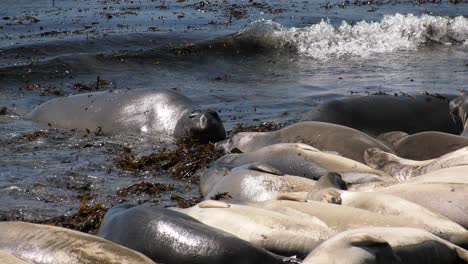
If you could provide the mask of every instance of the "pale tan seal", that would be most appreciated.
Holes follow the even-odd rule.
[[[312,191],[316,181],[302,177],[286,175],[268,165],[257,163],[253,163],[230,169],[222,169],[216,173],[212,173],[210,177],[201,182],[200,190],[205,199],[213,199],[220,194],[225,194],[224,199],[228,198],[234,200],[245,202],[251,202],[262,201],[272,199],[283,193],[302,191]]]
[[[401,158],[391,153],[386,152],[376,148],[366,150],[365,157],[366,164],[372,168],[383,171],[400,181],[404,181],[417,176],[425,174],[442,169],[447,168],[465,165],[468,165],[468,146],[446,154],[438,158],[427,160],[419,161]]]
[[[399,184],[377,190],[380,193],[385,193],[400,197],[423,206],[442,215],[468,229],[468,205],[467,200],[468,186],[467,184],[453,183],[406,183],[404,184]]]
[[[406,217],[404,213],[395,214],[395,208],[386,207],[390,213],[376,213],[372,206],[360,208],[321,202],[313,201],[302,202],[286,200],[270,200],[267,201],[249,204],[256,207],[282,213],[286,215],[300,217],[305,214],[306,215],[316,217],[328,225],[333,230],[340,232],[354,228],[387,226],[388,227],[409,227],[420,228],[437,235],[459,245],[468,245],[468,232],[462,227],[442,217],[438,217],[439,221],[431,223],[430,219],[424,219],[423,214]],[[342,200],[352,199],[343,195]],[[440,223],[447,223],[447,226],[439,226]],[[434,219],[438,219],[432,213]],[[410,215],[408,210],[406,215]],[[415,214],[419,214],[416,210]],[[412,207],[417,209],[417,206]],[[426,210],[426,215],[429,215]]]
[[[303,264],[332,264],[336,263],[357,264],[418,264],[422,263],[429,264],[453,264],[468,263],[468,253],[467,251],[424,230],[411,228],[381,227],[355,229],[340,233],[325,242],[318,247],[304,259]]]
[[[21,259],[27,261],[34,263],[49,264],[66,263],[72,264],[91,263],[114,264],[128,263],[143,264],[154,264],[154,262],[142,254],[127,248],[123,247],[101,238],[87,234],[63,228],[51,226],[26,223],[22,222],[2,222],[0,225],[0,249]]]
[[[32,264],[32,262],[28,262],[19,258],[14,255],[7,252],[8,251],[0,250],[0,263],[9,264]]]
[[[305,255],[312,251],[318,245],[336,233],[318,218],[304,214],[298,217],[256,207],[234,204],[229,204],[218,201],[210,201],[208,200],[190,208],[184,209],[173,209],[188,215],[207,225],[224,231],[234,235],[255,245],[274,252],[278,252],[286,255],[293,254]]]

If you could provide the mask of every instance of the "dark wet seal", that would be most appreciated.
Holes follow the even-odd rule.
[[[184,138],[178,141],[176,150],[170,150],[164,149],[158,152],[139,157],[136,157],[129,148],[125,148],[122,155],[115,160],[117,166],[124,170],[131,171],[162,171],[168,173],[172,176],[179,179],[186,179],[192,183],[197,183],[199,179],[193,176],[199,170],[205,168],[213,161],[222,156],[221,152],[214,149],[214,144],[202,144],[186,138]]]
[[[275,255],[233,235],[206,225],[189,216],[172,210],[146,206],[120,205],[109,210],[104,219],[103,224],[97,235],[113,242],[140,252],[157,262],[184,264],[182,263],[199,264],[220,263],[231,264],[229,263],[260,264],[264,263],[274,264],[285,263],[286,258]]]

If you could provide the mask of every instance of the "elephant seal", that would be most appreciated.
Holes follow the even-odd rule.
[[[414,216],[407,218],[402,214],[385,214],[373,212],[373,211],[359,208],[314,201],[309,201],[305,202],[286,200],[269,200],[250,204],[248,205],[260,208],[270,210],[290,216],[300,218],[302,214],[316,217],[325,223],[336,232],[340,232],[354,228],[387,226],[385,227],[407,227],[420,228],[437,235],[459,245],[468,245],[468,232],[462,227],[446,219],[444,221],[443,217],[439,217],[440,221],[434,223],[422,217]],[[439,226],[440,223],[448,223],[450,226]],[[349,199],[346,196],[341,199]]]
[[[377,190],[377,192],[397,196],[423,206],[446,217],[465,228],[468,228],[468,204],[466,201],[466,195],[468,192],[468,185],[464,184],[450,183],[407,183],[403,184],[399,184]]]
[[[442,169],[431,172],[405,181],[405,183],[455,183],[468,184],[468,166],[466,165],[464,166],[459,166]]]
[[[353,128],[373,136],[392,131],[403,131],[411,134],[426,131],[440,131],[454,134],[458,134],[462,131],[462,127],[458,124],[454,123],[451,117],[449,109],[449,100],[455,98],[454,95],[437,97],[429,95],[401,96],[370,95],[366,96],[351,97],[340,100],[333,100],[321,104],[303,115],[300,121],[317,121],[337,124]]]
[[[390,132],[380,135],[378,139],[386,143],[394,150],[394,153],[403,158],[415,160],[427,160],[436,158],[464,147],[468,147],[468,138],[441,132],[423,132],[411,135],[398,131],[396,132]]]
[[[34,263],[48,264],[67,263],[94,263],[113,264],[124,263],[148,264],[155,263],[142,254],[98,237],[67,229],[58,227],[20,222],[0,222],[0,250],[4,251],[22,260]]]
[[[76,129],[84,131],[99,131],[105,134],[113,134],[124,131],[134,131],[148,133],[159,133],[179,138],[183,136],[189,136],[204,142],[210,141],[215,142],[225,138],[225,130],[221,120],[216,112],[208,109],[197,109],[190,99],[172,90],[137,89],[133,90],[118,90],[88,93],[53,99],[42,104],[25,116],[27,118],[45,125],[67,129]]]
[[[417,264],[421,263],[430,264],[453,264],[468,263],[468,253],[467,251],[424,230],[412,228],[392,227],[372,227],[368,228],[355,229],[343,232],[326,241],[318,247],[304,259],[303,264],[323,264],[336,263],[359,264]]]
[[[283,255],[296,255],[305,256],[323,241],[334,235],[335,231],[331,229],[319,219],[315,217],[303,214],[299,217],[295,217],[270,210],[251,206],[232,204],[219,201],[212,201],[208,200],[202,202],[195,206],[185,209],[171,208],[194,218],[205,224],[232,234],[255,245]]]
[[[231,169],[223,168],[214,172],[212,169],[210,175],[202,174],[200,182],[200,190],[205,199],[213,199],[218,194],[228,193],[230,199],[245,202],[253,202],[267,200],[275,198],[279,194],[284,193],[302,191],[312,191],[316,182],[306,178],[283,174],[274,168],[268,165],[259,163],[253,163]]]
[[[320,178],[324,173],[332,171],[341,174],[344,181],[351,184],[375,181],[394,180],[385,173],[371,168],[361,163],[351,159],[336,155],[320,151],[317,149],[308,145],[300,143],[281,143],[267,146],[251,152],[239,154],[229,154],[222,157],[215,161],[211,167],[215,169],[221,167],[232,168],[256,162],[266,164],[285,174],[300,176],[316,180]],[[209,170],[204,173],[207,176],[201,176],[201,183],[205,182],[204,178],[213,173]]]
[[[463,148],[434,159],[423,161],[419,161],[400,158],[394,154],[388,153],[376,148],[366,150],[365,155],[366,164],[375,169],[383,171],[400,181],[405,181],[411,178],[441,169],[446,168],[464,165],[468,165],[468,147]]]
[[[27,262],[19,258],[14,255],[7,252],[3,250],[0,250],[0,263],[13,264],[31,264],[31,262]]]
[[[207,264],[224,263],[283,263],[283,258],[257,247],[230,234],[203,224],[193,218],[181,213],[172,210],[146,206],[120,205],[113,208],[106,213],[98,235],[116,243],[141,252],[155,261],[165,263],[203,263]]]
[[[396,196],[375,192],[362,192],[340,191],[340,196],[342,203],[342,205],[361,209],[384,215],[395,216],[409,219],[413,222],[418,223],[425,226],[425,230],[437,235],[458,245],[464,247],[468,246],[468,233],[465,228],[443,216],[415,203]]]
[[[272,132],[245,132],[236,134],[227,140],[221,141],[216,144],[216,148],[229,152],[235,148],[243,152],[251,152],[263,147],[279,143],[303,143],[309,145],[322,151],[329,151],[336,152],[340,155],[353,160],[364,163],[364,153],[365,149],[376,147],[392,153],[391,149],[379,141],[357,130],[339,125],[321,122],[300,122]]]
[[[450,101],[449,107],[452,115],[457,122],[458,123],[463,127],[463,132],[462,130],[461,136],[468,137],[468,92],[464,91],[461,96],[458,97]]]

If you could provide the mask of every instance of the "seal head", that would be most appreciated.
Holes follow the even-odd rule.
[[[450,112],[455,123],[460,123],[460,121],[464,128],[464,132],[460,135],[464,136],[468,136],[468,131],[467,127],[468,123],[467,124],[468,118],[468,94],[467,92],[463,92],[463,94],[455,99],[451,100],[449,104]]]
[[[196,139],[203,143],[210,142],[216,142],[225,139],[226,135],[225,129],[223,125],[222,121],[217,112],[209,109],[199,109],[197,110],[193,110],[184,114],[178,121],[174,131],[174,137],[179,138],[185,136]]]

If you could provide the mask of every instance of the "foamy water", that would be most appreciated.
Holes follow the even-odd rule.
[[[254,22],[237,34],[240,39],[250,38],[268,48],[291,48],[299,54],[319,59],[326,59],[350,56],[367,57],[374,54],[394,52],[404,50],[414,50],[422,45],[434,43],[444,45],[468,45],[468,19],[460,16],[454,18],[424,15],[420,16],[395,14],[397,15],[387,15],[380,21],[375,22],[361,21],[352,25],[344,21],[337,28],[328,21],[322,20],[320,23],[301,28],[286,28],[281,25],[270,20],[262,20]]]

